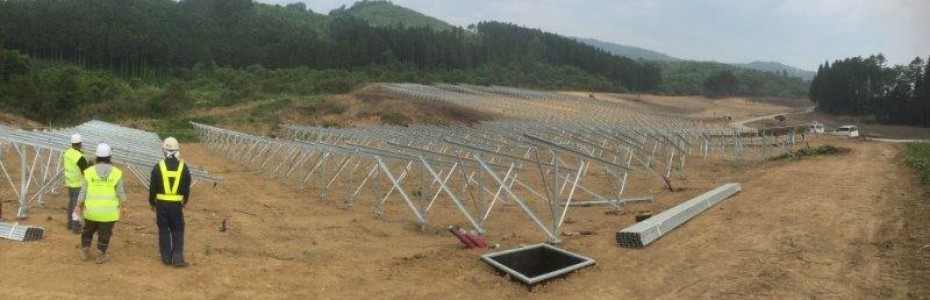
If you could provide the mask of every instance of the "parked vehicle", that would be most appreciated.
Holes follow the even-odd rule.
[[[823,124],[815,121],[816,122],[812,122],[808,127],[809,132],[816,133],[823,133],[825,132],[825,128]]]
[[[859,136],[859,132],[857,127],[853,125],[845,125],[839,127],[835,130],[834,130],[833,134],[838,135],[853,137],[857,137]]]

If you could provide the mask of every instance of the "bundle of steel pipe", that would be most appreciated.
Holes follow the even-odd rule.
[[[670,231],[674,229],[723,200],[728,198],[741,190],[741,185],[738,183],[727,183],[717,188],[678,205],[648,219],[617,232],[616,236],[616,240],[619,245],[625,247],[638,248],[642,248],[648,245]]]
[[[25,225],[21,225],[17,223],[8,223],[0,222],[0,238],[3,238],[21,242],[26,241],[36,241],[42,238],[44,234],[44,229],[40,227],[34,227]]]

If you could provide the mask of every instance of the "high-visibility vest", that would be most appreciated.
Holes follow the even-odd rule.
[[[156,194],[156,199],[159,200],[169,202],[182,202],[184,199],[183,195],[178,194],[181,178],[185,165],[183,161],[179,161],[178,169],[174,171],[168,171],[165,160],[161,160],[158,165],[160,170],[163,189],[162,193]],[[173,185],[170,181],[169,178],[174,178]]]
[[[122,176],[122,172],[114,166],[106,178],[100,178],[96,169],[96,165],[85,169],[84,176],[87,183],[86,197],[84,203],[85,208],[83,214],[85,219],[100,222],[107,222],[118,221],[120,217],[119,208],[119,200],[117,196],[117,186]]]
[[[84,180],[82,172],[77,164],[78,162],[83,156],[81,152],[72,148],[68,148],[64,153],[63,158],[63,169],[66,186],[70,188],[80,188]]]

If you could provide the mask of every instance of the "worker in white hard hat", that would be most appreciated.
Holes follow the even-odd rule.
[[[178,267],[187,267],[188,265],[183,255],[184,237],[185,224],[183,210],[190,199],[190,188],[192,181],[191,173],[180,156],[178,141],[172,137],[167,137],[162,144],[164,158],[155,165],[151,173],[149,199],[150,206],[155,213],[159,236],[158,240],[160,253],[163,264]]]
[[[62,158],[63,173],[65,184],[68,190],[69,201],[66,213],[67,227],[72,233],[81,234],[81,226],[79,220],[74,220],[72,216],[84,178],[83,173],[89,166],[88,162],[81,151],[82,147],[82,138],[80,134],[73,134],[70,138],[70,147],[63,151]]]
[[[83,262],[90,259],[90,248],[94,233],[98,236],[97,244],[98,253],[95,261],[99,265],[110,260],[107,251],[115,224],[126,211],[126,196],[123,185],[121,170],[111,165],[111,149],[109,145],[102,143],[97,145],[95,153],[96,159],[96,164],[84,171],[84,178],[74,214],[84,216],[84,224],[81,240],[80,258]]]

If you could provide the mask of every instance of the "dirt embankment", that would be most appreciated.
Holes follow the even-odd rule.
[[[738,97],[733,97],[714,99],[701,96],[672,96],[637,94],[590,93],[574,92],[565,92],[568,94],[580,97],[589,97],[593,95],[595,100],[608,101],[635,108],[646,109],[658,112],[681,114],[695,121],[724,124],[736,120],[768,115],[792,112],[800,108],[794,105],[811,104],[803,99],[757,99]]]
[[[20,116],[0,112],[0,125],[8,126],[12,127],[21,128],[31,129],[36,128],[48,128],[48,126],[31,120]]]
[[[471,109],[454,105],[437,100],[407,99],[388,93],[384,93],[378,85],[372,84],[349,94],[334,95],[328,96],[318,103],[297,104],[282,111],[282,121],[286,123],[333,127],[351,127],[369,125],[395,125],[404,126],[415,124],[448,125],[452,124],[469,125],[479,122],[492,119],[493,116]]]

